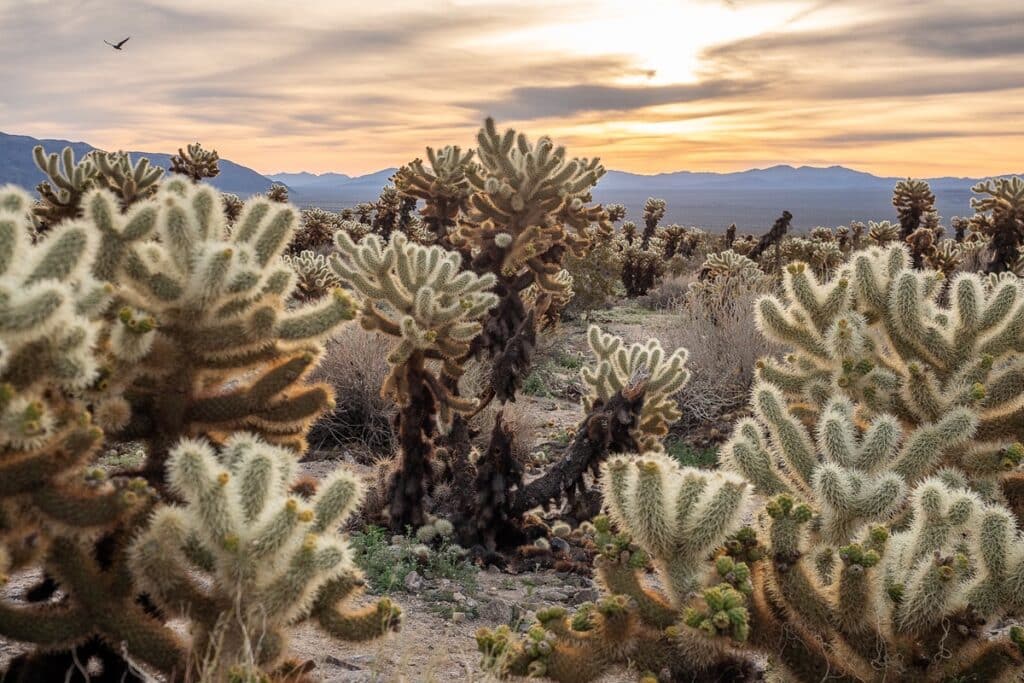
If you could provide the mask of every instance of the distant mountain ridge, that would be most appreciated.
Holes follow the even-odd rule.
[[[819,225],[834,226],[857,220],[895,219],[895,211],[891,204],[891,190],[900,177],[882,177],[837,165],[825,167],[778,165],[770,167],[729,173],[679,171],[647,175],[611,170],[602,178],[594,192],[596,202],[621,203],[627,207],[629,219],[640,223],[644,201],[650,196],[665,198],[668,208],[664,222],[696,225],[718,231],[735,222],[742,231],[756,232],[766,230],[784,209],[794,213],[793,228],[802,231]],[[218,188],[244,197],[266,191],[273,182],[285,183],[295,204],[336,209],[375,199],[396,169],[390,168],[355,177],[340,173],[278,173],[265,176],[240,164],[222,158],[220,174],[211,183]],[[50,153],[70,145],[79,157],[94,148],[86,143],[38,139],[0,133],[0,184],[13,183],[32,189],[44,176],[34,165],[31,149],[41,143]],[[971,187],[982,179],[941,177],[926,179],[936,195],[938,212],[947,220],[954,215],[970,215]],[[170,154],[132,152],[133,156],[145,156],[158,165],[168,168]]]
[[[0,184],[13,183],[29,189],[33,188],[46,177],[35,165],[32,153],[34,146],[42,144],[47,153],[60,152],[64,147],[71,146],[75,153],[76,160],[96,148],[88,143],[49,139],[38,139],[27,136],[11,135],[0,132]],[[220,172],[213,183],[221,191],[246,196],[266,191],[271,183],[266,177],[249,168],[222,158],[220,162]],[[132,158],[147,157],[153,165],[169,169],[171,154],[131,151]]]

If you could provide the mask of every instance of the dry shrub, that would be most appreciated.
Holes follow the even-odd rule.
[[[767,281],[755,285],[737,278],[732,283],[711,289],[692,288],[674,309],[674,322],[657,334],[665,348],[686,347],[690,353],[688,365],[692,372],[691,380],[678,396],[683,418],[677,426],[686,431],[717,423],[746,405],[753,379],[756,361],[762,356],[779,353],[779,347],[767,341],[757,330],[754,321],[754,303],[759,296],[766,293]]]
[[[308,438],[313,449],[327,450],[343,445],[359,444],[364,446],[371,458],[374,454],[390,454],[396,445],[391,423],[395,408],[392,401],[381,396],[381,387],[388,371],[387,360],[388,342],[376,333],[366,331],[356,325],[346,325],[339,334],[328,342],[323,360],[314,374],[314,380],[328,382],[334,388],[336,405],[333,411],[323,416],[314,426]]]
[[[685,274],[665,277],[659,284],[645,295],[636,299],[639,305],[650,310],[659,311],[669,311],[678,308],[686,299],[689,286],[696,278],[695,273]]]

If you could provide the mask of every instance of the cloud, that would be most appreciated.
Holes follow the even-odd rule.
[[[198,138],[225,156],[268,172],[285,168],[360,173],[402,163],[429,145],[469,144],[482,116],[491,115],[534,136],[550,134],[579,155],[603,155],[609,166],[640,171],[721,169],[778,163],[855,163],[888,174],[986,173],[1014,166],[1022,155],[1024,122],[1024,6],[1017,0],[978,0],[969,7],[955,0],[681,0],[675,2],[584,0],[502,2],[497,0],[391,0],[387,3],[305,0],[300,11],[266,0],[0,0],[0,123],[7,132],[84,140],[109,148],[171,150]],[[113,52],[101,41],[132,35],[124,53]]]

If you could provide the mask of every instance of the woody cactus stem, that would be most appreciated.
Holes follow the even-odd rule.
[[[336,235],[339,252],[332,257],[332,267],[340,279],[350,284],[362,298],[359,321],[366,330],[377,330],[397,340],[388,357],[390,369],[381,392],[399,405],[398,426],[401,460],[389,485],[389,522],[395,530],[403,531],[408,524],[418,528],[427,522],[423,499],[430,488],[432,439],[438,429],[448,430],[456,414],[471,412],[477,402],[457,396],[427,365],[428,361],[440,361],[442,376],[457,380],[463,372],[461,364],[481,327],[480,320],[497,302],[497,296],[487,291],[495,282],[493,275],[478,276],[460,268],[461,257],[438,246],[427,247],[409,242],[404,233],[394,232],[386,247],[376,235],[368,235],[357,246],[345,232]]]

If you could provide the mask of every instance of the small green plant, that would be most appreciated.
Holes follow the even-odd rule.
[[[718,464],[718,448],[712,447],[700,448],[681,440],[672,439],[666,442],[666,450],[669,456],[676,460],[680,465],[705,469],[715,469]]]
[[[412,533],[402,536],[393,536],[384,528],[371,525],[352,535],[350,543],[355,553],[355,563],[365,574],[370,592],[377,594],[384,594],[407,589],[404,580],[414,570],[428,580],[447,579],[458,585],[464,594],[471,595],[477,591],[477,568],[466,559],[466,551],[446,537],[441,538],[431,546],[425,545]]]

